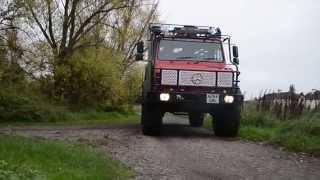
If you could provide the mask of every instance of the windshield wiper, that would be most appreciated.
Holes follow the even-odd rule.
[[[196,57],[186,56],[184,57],[178,57],[175,59],[192,59]]]
[[[200,60],[215,60],[215,58],[211,58],[213,57],[209,58],[204,58]]]

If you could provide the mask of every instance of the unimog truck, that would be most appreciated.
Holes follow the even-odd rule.
[[[150,24],[147,48],[144,47],[144,41],[137,43],[137,49],[136,60],[140,60],[147,59],[142,94],[142,102],[141,125],[143,134],[148,135],[159,135],[161,131],[162,119],[166,112],[177,113],[188,113],[190,126],[195,127],[203,126],[204,114],[209,113],[213,118],[212,126],[216,136],[233,137],[237,135],[239,129],[240,119],[240,112],[243,101],[243,96],[239,87],[239,77],[240,73],[238,69],[239,60],[238,57],[238,47],[231,45],[231,37],[227,35],[223,35],[219,28],[200,26],[192,26],[168,24]],[[146,53],[148,58],[143,58]]]

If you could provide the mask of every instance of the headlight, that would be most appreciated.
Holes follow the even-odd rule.
[[[160,100],[163,101],[169,101],[170,97],[171,96],[167,93],[161,93],[160,96]]]
[[[231,96],[228,95],[224,97],[225,104],[226,103],[233,103],[234,102],[234,98],[235,97]]]

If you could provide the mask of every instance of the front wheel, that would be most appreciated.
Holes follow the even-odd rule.
[[[141,123],[142,131],[144,135],[153,136],[161,135],[160,134],[162,123],[162,114],[160,110],[157,106],[149,104],[144,104],[142,105],[141,118]]]
[[[225,137],[233,137],[237,136],[239,130],[240,122],[240,106],[230,106],[232,107],[227,107],[220,112],[216,113],[214,117],[213,128],[216,136]]]

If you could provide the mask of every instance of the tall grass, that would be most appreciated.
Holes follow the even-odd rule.
[[[302,93],[298,94],[296,93],[294,85],[290,85],[288,92],[282,92],[280,91],[276,93],[267,93],[267,89],[262,93],[264,94],[260,94],[260,97],[256,98],[256,111],[264,111],[271,112],[279,119],[295,119],[302,115],[306,112],[316,111],[320,109],[320,91],[316,91],[308,93],[305,95]]]
[[[304,152],[312,154],[320,157],[320,111],[307,112],[298,117],[286,120],[280,119],[271,111],[257,111],[253,104],[247,104],[244,109],[242,113],[241,127],[240,132],[240,137],[248,139],[258,141],[264,141],[275,144],[279,144],[289,150],[299,152]]]

